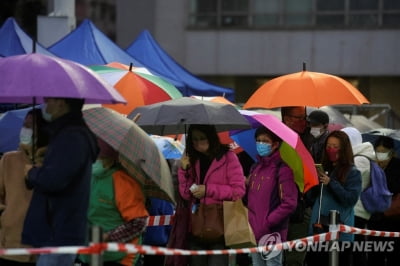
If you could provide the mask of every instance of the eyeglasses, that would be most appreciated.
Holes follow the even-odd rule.
[[[306,118],[306,116],[302,115],[297,116],[295,115],[286,114],[285,117],[287,117],[293,120],[305,120]]]

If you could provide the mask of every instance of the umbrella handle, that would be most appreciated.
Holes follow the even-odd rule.
[[[321,208],[322,201],[323,191],[324,184],[322,183],[321,182],[320,196],[319,203],[318,218],[317,223],[320,224]]]
[[[137,122],[141,116],[141,113],[137,113],[132,119],[133,122]]]
[[[31,161],[32,165],[35,165],[36,161],[35,163],[36,144],[35,141],[36,137],[37,123],[38,118],[35,111],[36,103],[36,97],[33,97],[32,114],[32,122],[33,120],[32,127],[32,156]]]

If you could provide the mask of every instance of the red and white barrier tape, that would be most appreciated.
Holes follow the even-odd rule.
[[[147,220],[147,226],[163,226],[170,225],[173,223],[174,215],[163,215],[159,216],[149,216]]]
[[[143,246],[128,244],[106,243],[106,251],[115,251],[133,253],[147,254],[156,255],[211,255],[232,254],[255,253],[265,252],[275,250],[283,250],[290,249],[300,244],[305,245],[309,245],[316,242],[322,242],[337,239],[339,235],[338,232],[330,232],[317,235],[303,238],[274,245],[262,246],[250,248],[233,249],[215,250],[192,250],[172,249],[160,247],[141,245]]]
[[[104,243],[94,244],[88,247],[57,247],[14,249],[0,249],[0,255],[16,255],[39,254],[59,254],[63,253],[74,254],[97,254],[103,251],[134,253],[157,255],[208,255],[231,254],[237,254],[250,253],[265,252],[275,250],[283,250],[292,248],[299,245],[309,245],[315,242],[322,242],[337,239],[339,233],[337,232],[330,232],[281,243],[274,245],[262,246],[250,248],[215,250],[189,250],[165,248],[155,246],[139,245],[115,243]]]
[[[346,233],[367,235],[385,237],[400,237],[400,232],[389,232],[361,229],[345,225],[338,225],[338,231],[335,231],[311,236],[274,245],[263,246],[250,248],[215,250],[193,250],[173,249],[154,246],[113,243],[98,243],[87,247],[81,246],[59,247],[31,248],[5,249],[0,249],[0,255],[17,255],[40,254],[98,254],[103,251],[135,253],[157,255],[207,255],[230,254],[256,253],[272,251],[273,250],[285,250],[293,248],[299,245],[310,245],[317,242],[323,242],[338,239],[340,232]],[[149,226],[164,225],[169,225],[173,219],[173,215],[166,216],[150,216],[148,222]]]
[[[353,234],[369,235],[373,236],[386,237],[400,237],[400,232],[391,232],[372,230],[366,229],[362,229],[345,225],[339,225],[339,231],[341,232]]]

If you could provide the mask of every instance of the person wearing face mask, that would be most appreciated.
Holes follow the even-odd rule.
[[[24,120],[23,125],[20,131],[20,142],[18,151],[11,151],[4,154],[0,161],[0,210],[1,214],[0,219],[0,249],[17,248],[27,248],[31,246],[21,244],[21,236],[24,220],[32,195],[32,191],[26,188],[24,180],[25,173],[24,172],[25,165],[31,163],[33,152],[35,152],[35,159],[36,163],[41,163],[43,156],[42,152],[48,143],[48,138],[45,129],[47,123],[43,120],[39,109],[35,109],[28,112]],[[0,255],[0,265],[4,266],[13,265],[35,265],[36,257],[32,255],[20,255],[16,256],[4,255]],[[35,128],[35,134],[33,134],[33,128]]]
[[[310,133],[310,129],[307,123],[306,106],[289,106],[287,107],[281,107],[282,122],[294,131],[299,135],[305,147],[310,151],[312,142],[313,142],[314,138]],[[288,240],[293,240],[301,238],[307,236],[308,230],[308,226],[311,213],[311,209],[310,206],[306,206],[303,217],[302,221],[290,221],[289,224],[288,237],[287,235]],[[306,255],[306,251],[294,250],[289,251],[284,251],[284,261],[286,266],[302,266]],[[301,199],[305,197],[305,195],[301,195]]]
[[[322,155],[324,150],[324,143],[329,133],[328,128],[329,121],[329,117],[327,113],[321,110],[314,110],[308,115],[307,120],[309,124],[310,128],[310,133],[313,137],[309,149],[315,163],[321,163],[322,159]]]
[[[361,192],[361,174],[354,164],[353,152],[348,135],[342,131],[332,131],[328,136],[325,142],[325,150],[323,155],[322,166],[326,172],[319,171],[320,186],[322,186],[322,193],[320,193],[321,187],[312,190],[313,195],[316,199],[314,202],[309,228],[309,234],[313,235],[313,225],[318,222],[319,209],[322,216],[329,217],[330,210],[337,210],[340,214],[340,223],[354,227],[354,207],[358,200]],[[329,265],[329,253],[319,250],[313,251],[307,253],[307,266],[322,265]],[[339,264],[344,266],[351,265],[351,253],[349,248],[339,251]],[[340,233],[339,242],[344,241],[353,242],[354,238],[353,234]],[[321,203],[320,207],[320,198],[322,194]],[[339,246],[344,247],[340,242]]]
[[[45,103],[45,111],[50,115],[50,121],[46,128],[49,135],[49,142],[42,164],[30,163],[25,166],[25,181],[28,188],[33,190],[32,197],[25,218],[22,234],[22,243],[31,245],[35,247],[54,246],[52,247],[84,245],[87,234],[87,223],[86,216],[89,203],[90,184],[93,162],[97,159],[98,150],[96,138],[87,126],[83,118],[82,109],[85,100],[73,98],[44,98]],[[55,265],[60,266],[69,266],[76,260],[76,254],[39,254],[37,261],[37,266]]]
[[[103,241],[124,243],[140,245],[142,241],[142,235],[146,227],[147,218],[149,215],[146,209],[145,202],[145,198],[139,183],[129,176],[119,163],[118,154],[111,146],[100,138],[98,138],[98,144],[100,151],[98,159],[93,165],[90,199],[88,214],[89,226],[99,225],[103,232]],[[106,252],[101,256],[106,265],[124,265],[129,266],[135,264],[139,256],[133,253],[113,252]],[[90,255],[80,255],[79,258],[83,265],[89,265],[90,261]]]
[[[362,192],[370,185],[371,179],[371,167],[370,160],[375,160],[375,152],[372,143],[368,142],[363,142],[361,133],[356,128],[352,127],[346,127],[341,129],[341,131],[345,132],[349,137],[353,152],[354,158],[354,163],[356,167],[360,172],[362,177]],[[369,219],[370,219],[371,215],[364,207],[364,206],[359,198],[354,208],[355,216],[355,221],[354,226],[363,229],[367,228],[367,224]],[[353,261],[353,266],[363,266],[367,265],[367,256],[366,252],[354,250],[352,253]],[[354,237],[356,242],[366,241],[366,236],[357,233]]]
[[[385,136],[380,136],[375,140],[374,145],[377,163],[384,171],[386,176],[388,189],[393,194],[392,199],[392,206],[386,211],[382,213],[374,213],[368,223],[368,228],[373,230],[390,231],[399,232],[400,214],[398,211],[392,212],[393,206],[400,204],[400,159],[395,154],[394,141],[391,137]],[[393,238],[371,237],[370,239],[378,243],[381,242],[393,243],[393,250],[381,252],[368,252],[368,265],[391,265],[399,265],[400,257],[400,238]],[[385,260],[387,264],[382,264]]]
[[[279,234],[281,243],[286,241],[290,216],[297,206],[297,190],[292,170],[281,158],[279,150],[282,140],[271,131],[265,127],[259,127],[255,132],[255,136],[258,162],[252,166],[247,183],[247,198],[249,214],[249,222],[254,232],[257,243],[261,246],[266,244],[262,238],[272,233]],[[253,253],[252,256],[253,265],[282,265],[282,251],[279,254],[267,260],[259,253]]]
[[[281,107],[281,112],[282,122],[298,134],[303,142],[306,148],[309,149],[312,141],[312,136],[310,133],[310,129],[307,123],[307,114],[305,106],[288,106],[286,107]]]
[[[223,201],[234,201],[242,198],[245,193],[245,179],[242,167],[236,154],[226,145],[221,144],[215,126],[211,125],[193,125],[189,126],[186,142],[186,151],[181,160],[181,166],[178,172],[179,192],[183,199],[188,201],[194,211],[199,203],[206,204],[223,204]],[[194,266],[219,265],[223,266],[229,264],[229,259],[227,255],[209,255],[205,256],[190,256],[190,265]],[[189,238],[189,247],[194,250],[215,249],[226,249],[224,238],[218,239],[210,243],[190,235]],[[189,233],[192,231],[188,228]]]

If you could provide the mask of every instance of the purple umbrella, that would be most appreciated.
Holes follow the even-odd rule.
[[[85,103],[126,103],[125,99],[110,85],[104,81],[95,73],[86,67],[78,63],[69,60],[34,53],[0,58],[0,75],[1,79],[0,86],[0,102],[15,103],[43,103],[43,97],[64,98],[81,98],[85,99]]]

